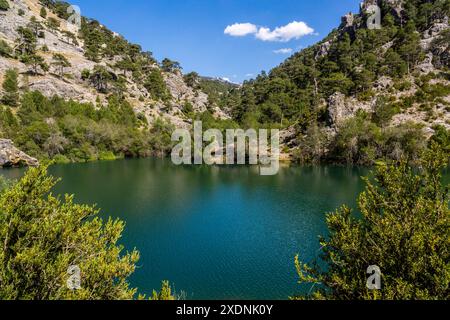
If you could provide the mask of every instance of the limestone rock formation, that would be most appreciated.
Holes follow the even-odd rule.
[[[28,166],[37,166],[38,162],[36,159],[29,156],[15,147],[12,141],[7,139],[0,139],[0,167],[14,167],[27,165]]]

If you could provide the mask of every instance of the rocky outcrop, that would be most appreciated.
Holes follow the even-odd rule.
[[[7,139],[0,139],[0,167],[14,167],[27,165],[28,166],[37,166],[38,162],[36,159],[29,156],[15,147],[12,141]]]
[[[331,47],[332,43],[331,39],[330,41],[326,41],[320,44],[316,53],[315,59],[317,60],[322,57],[327,55]]]
[[[349,12],[351,13],[349,13],[342,17],[341,22],[341,28],[348,28],[353,27],[354,23],[354,17],[353,13]]]
[[[181,73],[167,73],[164,77],[167,86],[175,102],[181,102],[188,101],[192,103],[195,112],[205,112],[208,102],[208,96],[204,93],[200,91],[194,91],[191,87],[187,86],[182,77]]]
[[[361,102],[354,98],[346,98],[345,95],[339,92],[337,92],[331,96],[328,101],[328,108],[329,122],[332,127],[337,127],[341,124],[346,120],[355,116],[358,110],[362,110],[371,113],[373,110],[374,101],[368,102]]]

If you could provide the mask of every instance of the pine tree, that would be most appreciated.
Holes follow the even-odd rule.
[[[7,0],[0,0],[0,11],[6,11],[10,8],[9,4]]]
[[[98,65],[94,67],[94,69],[90,74],[90,79],[92,83],[99,92],[107,93],[108,89],[108,85],[112,78],[111,74],[108,71],[105,67],[101,65]]]
[[[40,16],[45,19],[47,18],[47,11],[45,7],[41,7],[40,12]]]
[[[48,65],[43,57],[36,54],[37,53],[33,53],[31,54],[27,54],[21,57],[21,61],[31,68],[31,72],[35,75],[37,75],[40,69],[44,72],[46,72],[50,69]]]
[[[64,77],[64,69],[71,66],[71,64],[64,55],[57,53],[53,55],[52,61],[52,65],[53,65],[57,68],[59,77],[62,78]]]
[[[1,102],[6,105],[12,107],[17,107],[19,103],[19,93],[18,74],[17,70],[13,69],[11,69],[6,72],[4,81],[2,86],[4,93]]]

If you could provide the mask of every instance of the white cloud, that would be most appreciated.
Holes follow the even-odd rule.
[[[273,52],[277,54],[289,54],[293,52],[293,49],[291,48],[281,48],[283,49],[274,50]]]
[[[270,29],[265,27],[261,27],[256,34],[256,38],[257,38],[263,41],[287,42],[294,39],[298,39],[306,35],[314,34],[314,30],[307,25],[307,23],[294,21],[284,26],[275,28],[273,31]]]
[[[256,25],[249,23],[235,23],[235,24],[227,26],[225,30],[224,29],[224,33],[229,35],[232,36],[240,37],[248,35],[257,33],[258,29]]]
[[[252,77],[255,75],[252,73],[248,73],[244,76],[248,77]]]
[[[252,34],[254,34],[256,38],[263,41],[282,42],[286,42],[290,41],[294,39],[299,39],[304,36],[309,35],[315,35],[314,29],[310,27],[304,22],[294,21],[284,26],[278,27],[273,30],[267,27],[258,27],[251,23],[236,23],[232,25],[227,26],[223,33],[231,36],[240,37],[246,36]]]

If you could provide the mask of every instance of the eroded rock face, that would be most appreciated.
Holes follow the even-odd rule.
[[[317,60],[322,57],[327,55],[331,47],[332,43],[331,41],[326,41],[320,45],[315,57],[316,61]]]
[[[369,113],[373,112],[373,107],[374,101],[370,102],[361,102],[353,98],[346,98],[345,95],[339,92],[337,92],[331,96],[328,101],[328,106],[329,122],[333,127],[337,127],[344,122],[344,121],[353,117],[356,115],[357,111],[361,110],[365,111]]]
[[[342,25],[340,25],[344,28],[349,28],[353,26],[354,22],[354,17],[353,13],[349,12],[351,13],[349,13],[342,17],[341,21]]]
[[[181,75],[182,74],[168,73],[164,75],[166,84],[175,102],[181,102],[188,101],[192,103],[194,108],[194,111],[199,112],[205,112],[208,102],[208,97],[205,93],[201,92],[195,92],[191,87],[187,86]]]
[[[39,164],[37,159],[31,157],[26,154],[15,147],[12,141],[7,139],[0,139],[0,167],[9,167],[26,166],[36,166]]]

